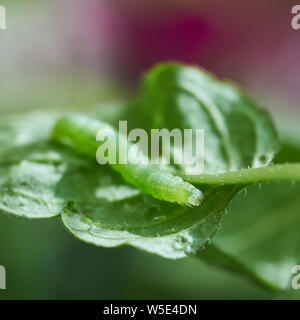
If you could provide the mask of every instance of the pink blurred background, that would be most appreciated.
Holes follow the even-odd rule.
[[[45,88],[54,82],[53,89],[56,93],[55,84],[61,81],[59,93],[56,100],[45,94],[45,101],[50,99],[52,104],[69,101],[72,95],[71,90],[78,86],[96,97],[87,99],[91,103],[100,97],[96,93],[107,87],[114,86],[128,89],[136,87],[137,81],[141,74],[157,62],[167,60],[178,60],[182,62],[199,64],[221,77],[232,78],[263,103],[298,109],[300,94],[300,31],[293,30],[291,26],[291,10],[296,1],[268,0],[261,1],[239,0],[158,1],[64,0],[57,1],[31,0],[21,4],[17,1],[4,1],[8,14],[8,29],[0,34],[0,61],[1,75],[7,84],[2,88],[12,95],[16,93],[30,95],[35,88]],[[20,87],[32,85],[25,93]]]

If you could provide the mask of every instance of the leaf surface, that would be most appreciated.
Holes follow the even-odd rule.
[[[214,240],[214,244],[240,263],[244,265],[257,277],[265,280],[267,286],[280,290],[286,289],[290,287],[292,272],[292,267],[299,264],[300,258],[300,244],[299,240],[300,220],[300,184],[298,176],[300,171],[298,166],[293,163],[288,164],[279,164],[282,166],[295,166],[293,180],[293,175],[289,176],[291,181],[285,181],[254,185],[247,188],[247,193],[243,192],[236,196],[234,200],[228,208],[229,214],[224,217],[222,221],[222,228]],[[276,157],[275,161],[281,163],[286,163],[289,159],[300,162],[300,150],[299,145],[285,140],[282,150]]]
[[[299,165],[295,164],[284,165],[282,159],[278,165],[269,166],[279,147],[277,135],[271,120],[266,112],[258,108],[234,85],[229,82],[220,81],[198,68],[176,64],[166,64],[155,67],[145,78],[140,97],[126,108],[106,116],[113,125],[119,120],[129,120],[129,128],[138,127],[148,130],[155,128],[205,129],[205,169],[203,175],[184,177],[196,185],[204,193],[204,201],[200,207],[190,208],[154,199],[150,196],[144,195],[137,189],[123,180],[121,176],[106,166],[101,167],[93,160],[86,159],[69,149],[52,143],[49,134],[57,116],[36,113],[1,119],[0,134],[0,209],[4,212],[31,218],[47,218],[61,215],[63,223],[70,232],[82,240],[99,246],[112,247],[127,244],[169,258],[182,258],[203,249],[220,227],[220,222],[226,208],[233,197],[247,185],[261,181],[288,180],[297,177]],[[239,273],[251,274],[256,281],[267,282],[272,278],[269,267],[278,268],[294,263],[297,245],[283,254],[270,249],[275,242],[275,248],[286,246],[291,239],[297,239],[296,235],[299,203],[297,197],[297,188],[290,191],[290,181],[265,186],[263,191],[251,187],[247,199],[240,195],[230,208],[232,213],[224,219],[224,225],[215,242],[228,256],[220,251],[202,252],[201,256],[226,268],[239,269]],[[278,276],[278,281],[272,282],[278,288],[286,285],[286,278]],[[286,224],[287,236],[276,240]],[[187,165],[176,167],[177,174],[182,174]],[[252,261],[254,268],[249,268],[246,261]],[[289,213],[284,218],[284,211]]]
[[[140,123],[134,122],[135,126],[148,126],[148,129],[159,128],[166,128],[170,130],[177,128],[182,129],[192,129],[195,137],[195,129],[204,129],[205,144],[204,173],[213,174],[235,171],[248,168],[258,168],[269,164],[279,148],[278,138],[273,124],[268,114],[259,108],[235,85],[227,81],[221,81],[201,69],[191,66],[185,66],[178,64],[163,64],[155,67],[145,77],[140,98],[131,106],[132,114],[139,114]]]

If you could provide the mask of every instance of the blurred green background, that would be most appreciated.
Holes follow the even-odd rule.
[[[47,0],[6,1],[2,0],[0,4],[5,6],[7,11],[7,29],[0,32],[0,115],[33,109],[82,109],[109,101],[127,98],[135,94],[139,77],[157,61],[170,60],[199,64],[220,76],[236,81],[259,102],[271,111],[279,128],[294,127],[298,130],[300,87],[300,33],[291,28],[291,11],[294,1],[265,0],[258,2],[242,0],[219,1],[215,0],[161,1]],[[30,221],[0,214],[0,264],[5,266],[7,271],[7,291],[0,290],[0,299],[246,299],[297,298],[297,291],[277,296],[239,277],[211,267],[193,258],[176,261],[171,261],[126,247],[113,249],[99,248],[80,242],[67,233],[57,219],[41,221]]]

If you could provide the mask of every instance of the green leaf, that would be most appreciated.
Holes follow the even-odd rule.
[[[229,214],[224,217],[222,221],[222,228],[214,240],[214,242],[220,249],[225,250],[232,259],[245,266],[251,271],[255,278],[263,279],[268,287],[280,290],[288,289],[290,287],[291,271],[294,265],[299,264],[300,258],[299,232],[300,224],[300,203],[299,199],[300,191],[300,182],[288,182],[284,181],[265,184],[253,185],[247,189],[247,193],[242,193],[237,196],[228,208]],[[284,141],[282,149],[274,160],[279,163],[285,163],[289,160],[300,162],[300,147],[298,143],[294,143],[293,140]],[[294,171],[289,176],[291,181],[296,180],[299,176],[299,165],[291,163],[280,166],[290,168],[294,167]],[[241,272],[232,265],[232,269],[241,274]],[[217,258],[216,264],[220,265]]]
[[[176,64],[166,64],[155,67],[145,78],[141,96],[123,112],[119,110],[107,116],[112,125],[118,120],[129,120],[129,127],[140,127],[148,130],[155,128],[205,129],[205,170],[203,175],[186,178],[195,183],[203,193],[203,201],[200,206],[191,208],[155,199],[150,196],[141,194],[140,190],[125,182],[121,176],[106,166],[101,168],[94,160],[86,159],[66,147],[56,145],[48,139],[56,116],[30,114],[16,118],[3,119],[0,129],[0,156],[0,209],[5,212],[32,218],[47,218],[61,214],[62,221],[68,230],[81,240],[101,246],[110,247],[126,244],[169,258],[183,258],[204,248],[220,227],[220,221],[231,199],[246,185],[260,181],[283,180],[298,177],[299,165],[295,164],[269,166],[279,147],[276,131],[267,113],[259,109],[232,83],[220,81],[198,68]],[[222,230],[216,240],[216,245],[225,250],[222,254],[217,247],[212,251],[203,251],[198,255],[206,260],[246,275],[258,282],[281,289],[286,283],[286,278],[278,276],[278,281],[272,281],[271,269],[281,270],[281,265],[289,265],[295,261],[297,245],[284,253],[272,249],[286,246],[291,239],[296,240],[297,211],[299,207],[297,193],[289,189],[290,181],[265,186],[267,192],[257,191],[252,186],[247,199],[240,195],[230,208],[233,213],[226,216]],[[277,240],[277,235],[282,233],[285,225],[289,233]],[[183,175],[184,164],[176,173]],[[253,268],[249,268],[248,261],[253,264]]]
[[[5,116],[1,118],[0,135],[0,153],[1,157],[0,164],[0,209],[2,212],[30,218],[49,218],[54,217],[60,214],[63,208],[65,202],[61,196],[56,194],[56,188],[69,166],[82,162],[87,163],[73,153],[50,142],[49,138],[58,114],[51,112],[32,112],[24,114]]]
[[[211,265],[239,275],[246,278],[260,286],[265,289],[267,288],[271,290],[276,290],[278,289],[277,285],[270,281],[264,277],[256,273],[255,268],[251,268],[253,266],[244,264],[236,258],[224,251],[220,250],[221,249],[213,244],[209,244],[205,249],[198,252],[196,257],[205,262]]]
[[[231,204],[228,209],[229,214],[222,220],[222,228],[214,240],[215,244],[253,271],[258,276],[265,279],[279,289],[286,289],[290,284],[291,270],[294,265],[299,264],[300,258],[299,232],[300,224],[300,183],[294,184],[290,182],[282,182],[278,183],[265,184],[261,186],[254,185],[248,188],[246,196],[242,193],[237,196]]]
[[[113,247],[128,244],[165,257],[173,259],[182,258],[195,253],[211,239],[218,229],[222,212],[235,193],[237,189],[227,187],[208,193],[202,206],[193,209],[175,204],[157,200],[149,196],[137,194],[137,190],[126,184],[119,184],[112,180],[106,186],[98,187],[95,194],[102,198],[85,201],[77,200],[68,202],[62,214],[62,220],[68,230],[80,239],[86,242],[105,247]],[[216,206],[215,194],[219,196],[218,206]]]
[[[36,143],[10,150],[10,153],[5,155],[5,158],[0,163],[0,210],[3,212],[25,217],[30,218],[49,218],[54,217],[60,214],[64,205],[64,199],[58,194],[56,189],[59,183],[66,173],[69,166],[76,164],[76,158],[68,152],[59,147],[47,142],[36,142]]]
[[[35,139],[25,140],[15,148],[6,149],[5,155],[0,163],[0,211],[29,218],[48,218],[56,216],[62,213],[63,222],[74,235],[83,240],[98,245],[111,247],[124,244],[129,244],[153,253],[170,258],[181,258],[196,252],[201,247],[213,236],[219,227],[219,223],[222,212],[236,191],[236,187],[207,188],[203,205],[194,209],[154,199],[150,196],[142,195],[139,190],[126,183],[120,175],[106,166],[99,166],[96,162],[81,157],[67,148],[54,144],[43,137],[50,132],[53,123],[40,122],[39,135],[35,135]],[[36,115],[32,113],[32,119],[29,114],[18,127],[18,135],[23,136],[27,131]],[[15,130],[11,130],[12,136],[16,136]],[[217,193],[219,201],[214,198]],[[48,119],[47,113],[44,119]]]
[[[30,112],[28,113],[24,113],[13,115],[1,116],[0,123],[0,158],[4,158],[5,153],[9,152],[11,150],[15,150],[19,147],[33,143],[37,141],[44,141],[48,139],[51,133],[52,127],[56,120],[57,114],[53,112]]]
[[[245,168],[252,166],[256,167],[270,162],[278,147],[278,140],[271,121],[265,113],[257,108],[242,94],[233,86],[227,83],[219,82],[196,68],[186,67],[178,65],[164,65],[156,68],[146,77],[143,95],[130,107],[129,114],[137,126],[146,128],[144,120],[151,115],[149,128],[165,127],[169,129],[178,128],[205,128],[208,132],[206,142],[206,152],[207,172],[212,173]],[[184,210],[183,220],[179,221],[167,218],[165,222],[161,220],[158,226],[150,232],[152,237],[144,237],[145,232],[149,234],[149,225],[140,225],[128,219],[133,218],[136,206],[147,215],[148,208],[146,204],[142,205],[135,203],[133,207],[127,205],[126,210],[130,210],[130,214],[124,214],[123,204],[116,210],[112,208],[107,211],[117,216],[119,212],[126,222],[131,221],[125,230],[127,237],[123,237],[123,230],[115,230],[113,225],[106,222],[103,227],[102,222],[104,218],[100,214],[104,209],[95,210],[86,210],[72,202],[65,209],[63,216],[64,223],[71,232],[85,241],[104,246],[111,246],[123,244],[131,244],[164,256],[172,257],[171,248],[177,241],[178,236],[176,226],[181,230],[188,228],[192,241],[195,245],[195,250],[203,247],[204,242],[197,240],[197,232],[201,233],[197,223],[198,217],[194,221],[190,221],[194,211],[196,216],[202,212],[206,211],[213,215],[219,216],[235,193],[246,185],[248,181],[242,181],[235,185],[229,183],[224,187],[201,187],[204,192],[204,202],[200,208],[194,209],[176,209],[175,212]],[[248,124],[247,129],[241,132],[236,124],[238,120]],[[132,227],[137,234],[132,238],[129,231]],[[172,209],[166,207],[162,211],[168,212],[172,215]],[[157,210],[156,215],[161,216],[161,212]],[[218,228],[217,222],[212,230]],[[211,163],[211,158],[218,162]],[[177,254],[173,257],[186,256]],[[88,214],[81,215],[85,210]],[[173,113],[173,117],[166,116]],[[70,133],[70,140],[74,135]],[[112,222],[113,217],[109,215]]]
[[[53,194],[53,187],[59,178],[59,174],[60,169],[53,166],[51,162],[56,156],[48,145],[48,139],[54,123],[56,119],[56,114],[51,112],[30,112],[32,113],[6,116],[2,116],[0,122],[0,154],[1,158],[0,163],[0,210],[4,212],[26,217],[31,218],[48,218],[59,214],[60,210],[58,210],[59,204]],[[41,155],[36,147],[37,144],[44,149],[44,163],[32,161],[32,159],[40,159]]]
[[[259,108],[235,85],[227,81],[221,81],[199,68],[177,64],[163,64],[155,67],[145,77],[140,98],[131,106],[130,117],[135,114],[139,114],[140,124],[137,119],[133,122],[136,127],[142,127],[148,121],[148,129],[156,128],[181,129],[204,129],[205,143],[205,159],[204,174],[214,174],[240,170],[241,169],[262,167],[269,164],[280,147],[274,126],[267,113]]]

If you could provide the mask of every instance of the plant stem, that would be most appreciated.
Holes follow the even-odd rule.
[[[183,178],[187,181],[197,184],[227,185],[236,184],[240,184],[244,185],[262,182],[271,181],[282,181],[286,180],[293,181],[300,181],[300,163],[288,163],[286,164],[278,164],[265,167],[257,168],[246,169],[238,171],[229,172],[217,174],[205,174],[190,176],[183,175]]]

